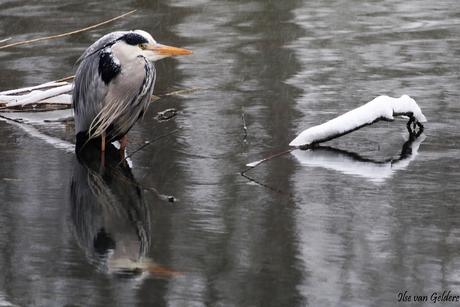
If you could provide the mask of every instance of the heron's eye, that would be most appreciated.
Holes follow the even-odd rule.
[[[146,50],[148,46],[149,45],[145,43],[141,43],[140,45],[139,43],[139,48],[143,49],[141,50]]]

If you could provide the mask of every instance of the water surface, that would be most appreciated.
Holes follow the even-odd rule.
[[[459,47],[460,5],[457,1],[384,1],[365,3],[358,1],[201,1],[124,1],[109,5],[103,2],[62,4],[19,1],[0,3],[0,38],[12,37],[11,42],[57,34],[89,26],[137,8],[137,13],[104,27],[65,38],[0,50],[0,90],[31,86],[74,74],[73,63],[91,43],[111,30],[145,29],[159,42],[191,49],[194,56],[157,61],[158,76],[155,91],[157,95],[198,86],[200,90],[179,96],[164,96],[152,105],[143,120],[129,134],[128,152],[166,133],[183,128],[132,155],[132,166],[116,166],[117,153],[110,156],[105,170],[93,151],[78,159],[72,150],[73,128],[60,123],[30,123],[25,126],[0,120],[0,198],[0,305],[11,306],[396,306],[400,293],[427,296],[428,302],[432,294],[447,291],[460,296],[459,246],[460,218],[458,207],[460,173],[458,133],[460,51]],[[304,129],[325,122],[380,95],[399,97],[405,93],[415,99],[428,119],[422,138],[415,141],[410,155],[402,155],[408,136],[404,119],[379,123],[325,144],[330,148],[308,153],[306,163],[289,153],[261,165],[246,173],[260,185],[237,174],[249,163],[288,149],[288,143]],[[180,113],[172,120],[160,122],[155,119],[156,112],[175,107]],[[146,273],[140,274],[129,265],[141,258]],[[39,137],[39,133],[62,140],[61,146]],[[158,194],[175,197],[173,205]],[[457,304],[442,302],[443,307]]]

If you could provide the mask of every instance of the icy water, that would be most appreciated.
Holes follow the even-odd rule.
[[[93,41],[113,30],[143,29],[151,33],[158,42],[191,49],[195,55],[159,61],[156,95],[197,87],[198,91],[172,96],[162,96],[129,134],[128,153],[161,136],[182,127],[132,155],[132,167],[116,164],[118,155],[111,147],[103,169],[97,152],[89,147],[78,160],[72,148],[73,128],[60,123],[45,123],[41,119],[62,117],[66,114],[37,114],[25,125],[0,120],[0,306],[434,306],[458,306],[460,302],[445,301],[460,295],[460,123],[460,2],[456,0],[378,1],[174,1],[58,2],[9,1],[0,3],[0,39],[11,37],[13,42],[62,33],[98,23],[134,9],[138,12],[113,23],[75,36],[0,50],[0,91],[39,84],[74,74],[73,63]],[[318,151],[286,153],[245,173],[252,181],[239,175],[246,164],[283,151],[300,132],[368,102],[380,94],[398,97],[405,93],[415,99],[428,119],[423,135],[410,142],[404,119],[382,122],[330,142]],[[155,117],[157,112],[174,107],[179,113],[172,120],[160,122]],[[160,195],[173,196],[174,204]]]

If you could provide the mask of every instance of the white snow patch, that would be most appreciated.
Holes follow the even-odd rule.
[[[0,92],[0,96],[7,95],[17,94],[19,93],[30,92],[30,91],[42,89],[46,88],[63,86],[65,85],[69,85],[69,83],[67,82],[61,82],[51,81],[53,82],[49,82],[35,86],[16,89],[4,91]]]
[[[67,104],[65,105],[71,104],[70,94],[66,94],[72,90],[72,84],[67,84],[55,87],[46,90],[42,90],[34,89],[30,93],[22,95],[10,95],[20,93],[22,89],[21,89],[0,93],[0,102],[6,103],[6,107],[24,106],[24,105],[36,103],[56,103]],[[50,87],[50,84],[43,84],[41,88],[46,87]]]
[[[1,292],[0,293],[0,306],[3,307],[17,307],[17,305],[15,305],[8,301],[7,297]]]

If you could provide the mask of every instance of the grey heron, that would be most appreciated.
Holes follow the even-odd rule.
[[[149,33],[141,30],[133,31],[117,31],[104,36],[90,46],[76,62],[79,66],[74,78],[72,98],[72,104],[74,111],[77,145],[96,138],[101,137],[101,151],[104,152],[106,141],[121,140],[120,152],[124,152],[126,144],[126,135],[138,119],[143,116],[150,102],[156,77],[154,61],[171,56],[192,54],[194,52],[184,49],[158,44]]]

